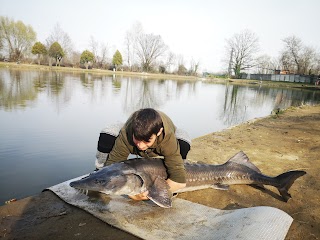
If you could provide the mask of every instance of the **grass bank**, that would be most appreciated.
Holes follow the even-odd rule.
[[[5,67],[14,69],[29,70],[51,71],[68,72],[91,73],[95,74],[108,75],[131,76],[136,76],[146,78],[168,79],[183,80],[198,80],[201,78],[194,76],[183,76],[171,74],[161,74],[141,72],[116,71],[107,70],[103,69],[87,69],[67,67],[63,67],[49,66],[33,64],[20,64],[9,62],[0,62],[0,67]]]

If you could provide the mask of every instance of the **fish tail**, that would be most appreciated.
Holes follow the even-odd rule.
[[[276,180],[280,183],[279,187],[277,187],[280,194],[285,202],[287,202],[291,197],[292,196],[288,193],[289,189],[292,185],[296,179],[306,174],[306,172],[304,171],[297,170],[293,171],[289,171],[281,174],[276,177]]]

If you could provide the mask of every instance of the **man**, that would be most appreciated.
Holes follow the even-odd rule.
[[[171,191],[175,191],[186,186],[186,174],[183,159],[185,159],[190,149],[190,141],[187,141],[188,137],[177,139],[176,134],[176,128],[171,119],[165,114],[150,108],[144,108],[133,113],[121,129],[117,137],[115,136],[108,131],[101,132],[98,143],[98,150],[96,163],[96,167],[98,168],[128,159],[129,154],[135,154],[146,158],[160,156],[164,156],[164,163],[167,170],[168,176],[167,182]],[[146,192],[130,197],[135,200],[147,200],[148,190]]]

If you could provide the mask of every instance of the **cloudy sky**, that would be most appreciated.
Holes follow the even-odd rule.
[[[57,23],[69,35],[78,51],[82,51],[89,47],[89,40],[92,35],[96,41],[106,43],[110,48],[109,58],[117,48],[124,53],[124,38],[126,31],[131,29],[134,23],[140,22],[145,32],[161,35],[164,41],[175,54],[183,54],[187,68],[191,58],[200,62],[201,70],[212,71],[220,71],[226,69],[222,60],[225,55],[226,40],[248,28],[258,35],[260,44],[260,54],[267,54],[272,57],[277,57],[283,46],[282,39],[289,36],[294,35],[300,38],[304,44],[320,50],[320,33],[319,29],[320,17],[320,0],[197,0],[163,0],[159,1],[149,0],[118,0],[114,1],[104,0],[55,0],[51,1],[41,0],[31,0],[27,1],[15,0],[0,0],[0,15],[9,17],[15,20],[21,20],[26,24],[30,24],[36,32],[39,41],[44,42]]]

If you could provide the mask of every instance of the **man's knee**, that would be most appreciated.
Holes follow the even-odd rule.
[[[110,153],[114,145],[116,138],[115,136],[102,132],[99,137],[98,143],[97,150],[103,153]]]
[[[185,130],[178,128],[177,129],[175,134],[180,146],[180,153],[182,157],[182,159],[186,159],[187,155],[190,150],[191,146],[191,139],[189,135]]]
[[[97,149],[96,158],[95,164],[96,168],[100,169],[100,168],[104,167],[108,157],[108,155],[111,151],[114,145],[116,138],[115,136],[102,132],[99,137]]]
[[[182,159],[186,159],[187,157],[187,155],[190,150],[190,148],[191,148],[189,143],[183,140],[179,139],[178,140],[180,147],[180,154],[182,157]]]

